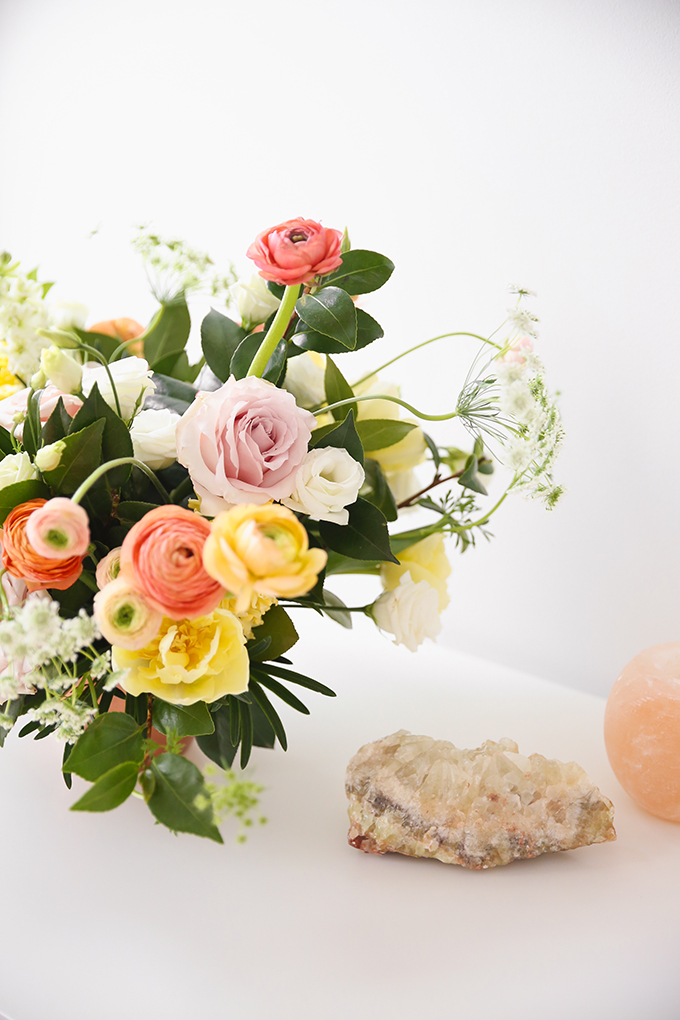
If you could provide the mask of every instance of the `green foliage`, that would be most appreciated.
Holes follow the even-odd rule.
[[[231,360],[230,373],[237,379],[245,378],[265,336],[263,331],[247,335],[236,350]],[[275,384],[279,384],[285,373],[288,343],[284,338],[277,345],[267,363],[261,377]]]
[[[77,741],[68,760],[68,767],[64,770],[76,774],[89,781],[95,781],[117,765],[126,762],[142,763],[143,755],[144,728],[129,715],[118,712],[98,716],[87,728]]]
[[[139,763],[131,762],[122,762],[99,777],[91,788],[75,803],[70,808],[74,811],[108,811],[120,806],[131,794],[135,788],[139,771]]]
[[[298,634],[289,616],[281,606],[274,605],[265,614],[261,625],[253,629],[253,639],[248,645],[252,661],[261,661],[265,659],[275,659],[284,654],[298,641]],[[259,654],[253,654],[253,649],[265,639],[269,639],[264,648]]]
[[[343,375],[329,356],[327,355],[324,382],[326,398],[329,405],[343,400],[350,399],[354,396],[353,390]],[[356,418],[357,414],[357,404],[353,403],[340,408],[336,408],[330,412],[335,420],[341,422],[346,418],[348,410],[351,410]]]
[[[143,787],[147,796],[147,804],[157,820],[173,831],[192,833],[222,843],[222,838],[215,824],[211,799],[202,774],[196,765],[179,755],[166,753],[155,757],[144,774]]]
[[[103,435],[106,424],[105,420],[101,419],[87,426],[78,432],[74,432],[63,439],[64,448],[58,465],[54,470],[42,472],[44,479],[60,495],[72,494],[102,462],[102,445]]]
[[[231,361],[238,347],[247,335],[246,330],[229,318],[213,309],[204,318],[201,325],[201,344],[206,363],[221,382],[226,382],[231,372]]]
[[[390,277],[394,269],[394,265],[390,259],[378,253],[360,249],[346,251],[342,256],[342,265],[336,270],[324,279],[324,287],[330,285],[341,288],[352,295],[359,295],[375,291],[384,285]]]
[[[140,501],[125,500],[118,503],[115,513],[119,520],[124,522],[133,524],[141,520],[144,515],[152,510],[156,509],[157,504]]]
[[[97,350],[108,360],[120,346],[122,342],[120,338],[96,332],[75,328],[73,331],[83,343]]]
[[[397,520],[398,512],[394,497],[380,465],[377,461],[367,457],[364,464],[366,476],[366,482],[370,487],[370,491],[365,494],[364,498],[378,508],[384,515],[387,521],[391,522]]]
[[[118,415],[106,402],[101,395],[96,382],[70,424],[67,434],[71,435],[98,421],[105,421],[101,442],[101,455],[103,461],[133,456],[133,446],[127,426]],[[108,472],[100,482],[96,483],[99,488],[116,488],[124,485],[130,474],[130,465],[123,465]]]
[[[357,319],[354,303],[346,292],[338,287],[329,286],[314,294],[306,294],[299,298],[296,304],[296,312],[308,330],[334,340],[348,350],[352,350],[356,347]]]
[[[11,434],[4,427],[0,426],[0,452],[3,456],[14,453],[14,447],[12,441]]]
[[[366,452],[381,450],[397,444],[417,426],[403,421],[388,419],[366,419],[357,422],[357,430],[363,447]]]
[[[347,525],[338,525],[323,521],[319,525],[319,532],[322,539],[329,548],[351,558],[365,560],[398,562],[390,547],[390,540],[385,516],[376,506],[361,497],[349,507],[349,521]]]
[[[25,450],[33,457],[37,451],[39,445],[42,428],[40,416],[40,400],[42,396],[43,390],[31,391],[28,399],[26,417],[24,421],[22,440],[22,444]]]
[[[354,412],[350,409],[343,421],[338,425],[332,424],[313,430],[310,442],[310,448],[329,446],[339,448],[343,448],[356,460],[363,465],[364,461],[364,454],[363,447],[354,422]]]
[[[160,733],[167,734],[171,731],[175,731],[178,736],[195,736],[213,733],[215,728],[213,718],[205,702],[197,702],[192,705],[185,706],[169,704],[156,696],[153,706],[153,724]]]
[[[182,415],[194,401],[198,389],[189,383],[175,379],[158,372],[154,372],[153,380],[156,388],[154,394],[147,394],[144,404],[144,408],[168,408]]]
[[[179,355],[184,349],[190,332],[191,324],[189,312],[186,302],[183,297],[179,297],[167,304],[161,305],[142,337],[144,348],[144,355],[151,368],[155,370],[157,365],[171,355]]]
[[[321,333],[310,329],[303,321],[299,320],[292,338],[294,345],[303,350],[309,350],[331,355],[346,353],[348,349],[346,345]],[[354,350],[362,349],[378,339],[384,336],[384,331],[378,322],[362,309],[355,308],[357,330]]]
[[[43,498],[48,499],[50,495],[48,487],[43,482],[34,479],[12,484],[0,489],[0,524],[4,523],[5,519],[14,508],[20,504],[34,499]]]
[[[66,410],[64,405],[63,398],[60,397],[53,411],[42,429],[41,436],[41,445],[49,445],[65,438],[71,427],[72,419]]]
[[[237,750],[240,737],[240,723],[232,740],[232,712],[231,703],[236,703],[236,699],[229,697],[225,703],[211,708],[211,712],[213,719],[214,729],[211,734],[197,736],[197,743],[202,752],[214,762],[224,768],[229,768],[233,761]],[[234,710],[238,717],[238,709]]]

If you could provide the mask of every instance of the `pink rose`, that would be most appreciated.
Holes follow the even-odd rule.
[[[246,253],[256,264],[263,278],[284,285],[297,285],[311,281],[314,277],[327,275],[342,264],[341,254],[342,234],[338,230],[322,227],[320,223],[298,217],[275,226],[259,234]]]
[[[49,384],[42,392],[40,407],[40,416],[42,425],[47,421],[58,403],[59,397],[63,398],[65,410],[73,418],[82,405],[82,400],[76,396],[59,391],[53,384]],[[17,412],[25,413],[27,409],[28,399],[30,388],[26,388],[0,400],[0,425],[11,432],[14,425],[14,419]],[[15,430],[15,435],[20,439],[23,432],[23,424]]]
[[[294,489],[296,472],[306,455],[312,428],[316,426],[316,419],[310,412],[299,408],[291,394],[258,377],[252,376],[237,381],[233,376],[219,389],[213,392],[201,392],[179,421],[176,433],[178,461],[188,468],[197,494],[201,499],[201,512],[208,516],[213,516],[235,504],[251,503],[260,504],[289,497]]]

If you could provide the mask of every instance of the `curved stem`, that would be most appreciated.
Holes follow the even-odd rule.
[[[278,343],[283,336],[291,319],[300,290],[300,285],[287,286],[277,313],[254,358],[246,376],[256,376],[261,377],[272,354]]]
[[[481,341],[495,347],[499,351],[503,349],[502,345],[497,344],[488,338],[465,331],[459,331],[439,335],[417,344],[392,358],[360,379],[355,383],[353,388],[362,384],[372,377],[402,358],[411,353],[423,347],[442,339],[458,336],[467,336]]]
[[[448,413],[440,415],[429,415],[419,411],[412,405],[399,398],[390,395],[382,394],[372,394],[370,395],[356,396],[336,402],[326,406],[322,409],[324,413],[332,411],[337,408],[350,405],[360,401],[373,400],[385,400],[393,402],[403,407],[420,419],[431,421],[439,421],[448,420],[453,418],[459,416],[458,410]]]
[[[403,501],[397,504],[397,510],[411,506],[415,502],[423,495],[434,488],[449,481],[459,478],[464,472],[464,468],[445,477],[441,477],[438,473],[435,477],[432,482]]]
[[[494,506],[482,517],[475,521],[465,525],[460,525],[455,528],[456,532],[460,532],[466,530],[470,530],[481,525],[485,524],[492,515],[501,505],[509,494],[511,487],[509,487]]]
[[[162,498],[164,503],[170,503],[170,498],[167,492],[153,471],[135,457],[120,457],[107,462],[96,468],[79,487],[71,498],[74,503],[79,504],[92,486],[107,472],[116,467],[128,464],[135,466],[142,470],[152,482]]]
[[[115,362],[119,357],[127,348],[130,345],[139,341],[142,337],[142,333],[140,335],[121,342],[119,346],[114,351],[108,360],[109,364]]]
[[[105,357],[95,348],[81,342],[79,348],[95,356],[100,362],[107,372],[112,389],[116,405],[116,409],[119,417],[123,420],[117,389],[108,363]]]

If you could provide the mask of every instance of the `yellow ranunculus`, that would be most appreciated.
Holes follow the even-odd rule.
[[[433,534],[402,551],[398,556],[399,564],[384,563],[381,568],[381,576],[384,587],[389,591],[396,589],[400,582],[400,578],[408,571],[413,582],[426,581],[437,591],[439,598],[439,612],[443,611],[449,603],[446,580],[452,571],[445,550],[444,540],[442,534]]]
[[[278,504],[269,503],[264,505],[245,504],[236,506],[219,514],[212,523],[212,530],[205,543],[203,554],[203,560],[206,571],[226,588],[229,595],[236,596],[235,613],[243,613],[250,604],[255,594],[273,597],[298,597],[313,588],[327,560],[327,552],[317,548],[309,549],[307,532],[293,512]]]
[[[219,607],[204,617],[176,621],[165,617],[156,637],[140,650],[132,651],[114,646],[112,657],[115,668],[128,671],[120,683],[124,690],[133,695],[148,692],[172,704],[190,705],[200,701],[210,703],[227,694],[238,694],[247,690],[249,679],[249,662],[242,625],[233,613]]]

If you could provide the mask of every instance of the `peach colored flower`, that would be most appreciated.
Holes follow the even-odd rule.
[[[210,523],[200,516],[175,504],[156,507],[134,525],[123,541],[120,557],[120,571],[122,576],[143,595],[153,608],[174,620],[203,616],[212,612],[225,595],[224,587],[207,573],[203,565],[203,547],[210,533]]]
[[[145,328],[135,320],[127,317],[122,317],[99,322],[89,327],[89,331],[110,336],[122,342],[135,339],[144,333]],[[143,357],[143,341],[127,344],[126,350],[131,354]]]
[[[163,615],[150,605],[146,598],[141,594],[122,577],[117,577],[94,596],[94,614],[102,634],[112,645],[122,648],[136,650],[144,647],[157,635],[163,620]]]
[[[56,406],[60,397],[63,399],[65,408],[68,414],[73,418],[82,405],[82,400],[74,395],[62,392],[55,386],[51,384],[43,389],[40,405],[40,413],[41,423],[44,424],[49,418]],[[17,413],[26,413],[30,388],[24,388],[0,401],[0,425],[11,432],[14,427],[14,420]],[[14,434],[21,439],[23,429],[23,425],[19,425]]]
[[[203,553],[204,564],[209,574],[220,581],[230,594],[237,597],[235,613],[242,613],[250,604],[254,594],[277,597],[294,597],[304,594],[313,588],[319,574],[327,562],[327,552],[317,548],[309,549],[307,532],[293,512],[279,505],[271,503],[264,506],[240,505],[220,514],[213,522]]]
[[[176,427],[177,460],[188,468],[204,514],[212,516],[236,503],[262,503],[287,497],[292,493],[298,468],[305,458],[310,437],[317,421],[310,412],[298,407],[291,394],[258,377],[253,376],[239,380],[232,377],[217,391],[199,393]]]
[[[84,557],[87,552],[90,542],[89,518],[83,507],[66,498],[56,496],[30,515],[26,525],[26,536],[36,553],[49,559],[62,560],[75,556]]]
[[[77,580],[82,571],[82,556],[74,556],[64,559],[51,559],[37,553],[26,536],[26,527],[30,516],[48,501],[42,499],[35,499],[19,505],[12,510],[6,519],[2,531],[2,542],[3,546],[2,561],[7,571],[15,577],[23,579],[30,592],[47,588],[61,590],[66,590]]]
[[[341,254],[342,234],[338,230],[322,227],[320,223],[298,217],[270,228],[260,233],[247,250],[247,254],[256,264],[263,278],[284,285],[294,285],[309,282],[316,276],[325,276],[340,266],[342,261]]]
[[[96,570],[96,581],[99,588],[102,589],[109,583],[117,578],[120,572],[120,559],[121,547],[116,547],[109,552],[98,564]]]

